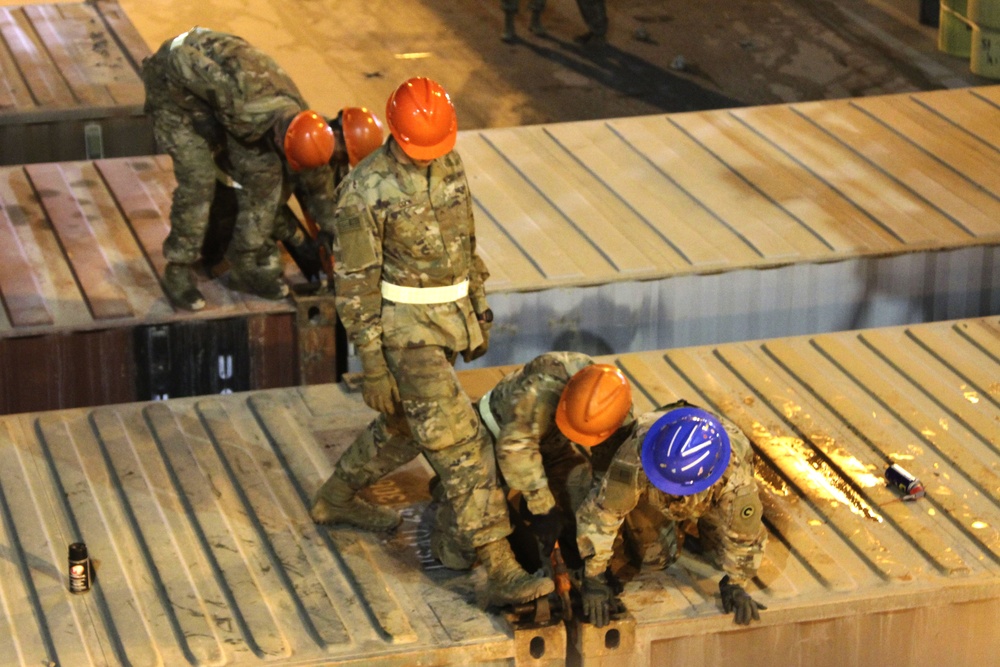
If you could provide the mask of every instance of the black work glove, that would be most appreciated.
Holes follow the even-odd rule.
[[[540,543],[541,544],[542,554],[546,558],[550,556],[564,526],[564,520],[557,508],[553,508],[549,512],[539,515],[532,515],[531,520],[531,529]]]
[[[296,229],[295,233],[289,238],[282,242],[289,255],[297,265],[304,276],[311,282],[316,281],[322,268],[319,246],[316,241],[299,229]]]
[[[582,595],[583,615],[588,618],[590,623],[599,628],[607,625],[610,621],[612,602],[612,589],[603,574],[596,577],[585,577],[583,582]]]
[[[764,604],[754,601],[750,596],[741,586],[730,582],[730,578],[728,574],[722,578],[719,585],[723,606],[725,613],[734,612],[736,624],[749,625],[752,620],[760,620],[759,611],[767,608]]]

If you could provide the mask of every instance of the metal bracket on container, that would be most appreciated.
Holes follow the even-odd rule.
[[[535,613],[529,618],[508,615],[507,619],[513,632],[514,640],[514,666],[519,667],[560,667],[566,665],[567,639],[565,626],[558,614],[553,615],[548,610],[548,599],[537,600],[539,613]]]
[[[634,649],[635,641],[635,620],[630,613],[624,611],[618,614],[613,614],[609,624],[600,628],[582,621],[569,623],[569,642],[579,658],[579,667],[619,667],[624,664],[628,664],[628,660]]]
[[[337,316],[333,292],[307,285],[300,289],[293,289],[292,295],[297,311],[298,358],[301,384],[308,385],[337,382],[338,364],[336,334]]]
[[[101,125],[98,123],[86,123],[84,127],[85,155],[87,160],[94,160],[104,158],[103,134]]]

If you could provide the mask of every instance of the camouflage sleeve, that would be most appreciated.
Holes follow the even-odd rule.
[[[698,520],[699,534],[707,552],[713,555],[717,565],[730,576],[733,582],[741,585],[754,576],[759,568],[768,535],[762,521],[762,507],[752,467],[740,461],[710,507]]]
[[[641,439],[634,438],[624,443],[612,461],[606,473],[577,511],[577,540],[580,553],[585,560],[585,576],[594,577],[606,571],[611,560],[614,541],[626,515],[637,506],[643,487],[648,483],[642,471],[639,456],[639,446]]]
[[[333,168],[326,166],[322,166],[318,168],[299,172],[295,177],[295,192],[305,214],[317,225],[319,229],[333,236],[334,232],[334,216],[335,206],[334,193],[335,189]]]
[[[514,418],[503,424],[496,447],[497,459],[505,480],[512,489],[521,491],[531,512],[537,515],[549,512],[555,505],[555,500],[549,488],[540,450],[540,444],[544,428],[554,422],[554,412],[560,394],[552,395],[540,378],[533,378],[522,393],[514,409]]]
[[[183,44],[172,50],[169,59],[169,75],[173,81],[201,99],[214,109],[231,107],[233,103],[232,93],[237,85],[227,71],[197,48],[187,44]]]
[[[471,258],[469,270],[469,297],[474,310],[477,314],[485,312],[489,308],[486,293],[485,284],[489,276],[489,272],[484,261],[478,254],[477,247],[474,216],[471,193],[466,198],[466,204],[469,227]],[[466,192],[470,191],[466,182]],[[463,178],[465,177],[463,166]]]
[[[334,273],[336,308],[351,341],[359,348],[380,345],[382,336],[380,283],[382,263],[381,230],[370,210],[362,199],[350,191],[342,193],[333,220],[335,232],[332,249],[335,264]]]

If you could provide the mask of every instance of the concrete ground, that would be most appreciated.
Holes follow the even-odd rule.
[[[503,19],[498,0],[208,0],[181,3],[174,0],[120,0],[123,7],[151,48],[196,24],[239,34],[273,55],[291,73],[312,105],[326,111],[357,103],[381,110],[390,91],[407,77],[420,74],[436,78],[448,88],[458,108],[462,130],[869,95],[992,83],[968,73],[968,61],[936,51],[936,29],[918,24],[919,0],[698,0],[607,0],[611,28],[606,48],[581,48],[571,39],[586,30],[574,1],[550,0],[543,16],[550,35],[542,39],[527,32],[528,9],[519,15],[520,40],[511,46],[498,40]]]

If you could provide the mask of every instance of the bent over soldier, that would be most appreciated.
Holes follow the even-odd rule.
[[[569,564],[580,560],[576,554],[574,513],[589,491],[591,484],[591,466],[587,449],[604,443],[627,427],[622,424],[631,421],[632,396],[629,382],[617,367],[598,363],[587,355],[575,352],[550,352],[541,355],[507,375],[478,401],[477,406],[482,421],[492,437],[504,488],[521,494],[523,505],[519,513],[538,541],[542,558],[547,560],[558,539]],[[453,538],[454,520],[447,504],[439,506],[431,542],[432,553],[444,564],[454,570],[472,566],[473,554],[462,552]]]
[[[363,396],[367,405],[381,413],[337,461],[334,472],[319,491],[310,514],[318,523],[345,523],[366,529],[390,529],[400,521],[395,512],[357,499],[355,493],[422,452],[439,477],[445,499],[453,509],[463,539],[477,554],[487,570],[490,601],[497,604],[529,601],[553,591],[552,581],[529,575],[518,565],[505,538],[511,531],[505,500],[497,482],[494,457],[469,398],[460,387],[453,365],[459,353],[468,361],[486,352],[492,315],[483,285],[489,273],[476,251],[471,199],[462,160],[453,150],[457,135],[457,119],[450,98],[439,84],[423,77],[405,81],[388,100],[386,118],[391,138],[351,172],[339,188],[334,228],[324,230],[333,237],[337,310],[359,355],[363,371]]]
[[[626,516],[643,500],[657,510],[665,522],[696,521],[699,537],[706,552],[725,573],[719,587],[725,612],[735,611],[735,621],[741,625],[759,619],[758,609],[765,608],[746,593],[744,586],[758,571],[767,536],[762,520],[762,507],[753,473],[753,452],[745,435],[727,419],[681,402],[639,416],[632,437],[621,444],[599,484],[595,486],[577,513],[578,548],[585,561],[583,587],[584,612],[596,626],[608,623],[612,594],[606,575],[615,538]]]
[[[157,52],[144,61],[142,74],[146,93],[146,112],[152,116],[156,145],[171,156],[176,180],[170,215],[171,231],[164,243],[166,293],[177,307],[198,311],[206,305],[196,283],[193,268],[200,257],[216,187],[217,171],[221,166],[237,185],[237,216],[228,253],[231,265],[231,286],[271,299],[284,297],[289,291],[281,279],[282,268],[275,240],[291,239],[293,230],[278,227],[282,209],[293,189],[302,195],[300,202],[310,218],[330,224],[333,207],[333,176],[328,163],[334,151],[334,133],[325,119],[308,107],[292,80],[275,61],[238,36],[196,28],[164,42]]]

